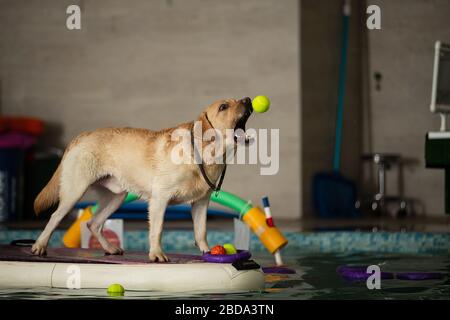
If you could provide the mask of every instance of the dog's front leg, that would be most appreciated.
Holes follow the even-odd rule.
[[[194,229],[195,241],[196,244],[202,252],[206,252],[210,250],[207,241],[207,233],[206,229],[207,217],[207,211],[210,199],[210,191],[204,197],[192,203],[192,216]]]
[[[165,256],[162,250],[161,245],[161,238],[164,218],[164,214],[169,200],[156,195],[151,197],[149,207],[149,214],[150,232],[149,236],[150,250],[149,255],[150,261],[157,262],[165,262],[170,260]]]

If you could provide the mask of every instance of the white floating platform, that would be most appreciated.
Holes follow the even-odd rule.
[[[243,270],[238,270],[230,264],[212,263],[203,262],[198,256],[170,255],[172,263],[157,263],[141,262],[142,258],[148,259],[146,254],[138,253],[122,256],[104,256],[103,252],[79,249],[59,249],[62,255],[58,255],[58,249],[49,250],[48,256],[43,258],[32,256],[29,252],[30,248],[6,246],[0,246],[0,287],[7,288],[21,288],[44,287],[76,289],[106,289],[113,283],[121,284],[126,290],[137,291],[183,292],[202,293],[213,293],[257,291],[264,290],[264,275],[261,269]],[[68,260],[59,262],[54,260]]]

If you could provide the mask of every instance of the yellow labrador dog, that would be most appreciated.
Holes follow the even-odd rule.
[[[149,257],[151,261],[169,261],[161,248],[161,237],[165,210],[169,204],[192,203],[192,214],[196,244],[201,251],[209,251],[206,234],[206,217],[211,192],[218,180],[223,180],[226,164],[222,163],[201,163],[194,161],[181,164],[174,162],[172,150],[178,143],[173,141],[172,134],[178,129],[188,130],[193,134],[194,122],[188,122],[173,128],[157,131],[129,128],[108,128],[82,133],[73,140],[66,149],[61,162],[51,179],[37,197],[34,204],[36,215],[58,202],[58,206],[45,228],[30,250],[37,255],[45,255],[50,236],[63,218],[90,187],[99,193],[98,209],[93,219],[88,222],[88,227],[108,254],[122,254],[123,250],[108,242],[102,234],[103,223],[122,203],[128,192],[136,193],[149,202],[149,236],[150,248]],[[198,119],[202,132],[212,128],[225,136],[227,131],[240,129],[245,130],[245,124],[252,112],[250,97],[239,100],[231,99],[216,101],[204,110]],[[192,138],[192,160],[196,153],[203,159],[204,155],[196,149],[196,144]],[[200,145],[205,144],[204,138],[200,136]]]

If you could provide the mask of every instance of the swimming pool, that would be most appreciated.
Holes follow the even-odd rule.
[[[266,275],[266,289],[262,292],[227,294],[209,294],[203,295],[166,293],[162,292],[126,292],[124,297],[113,297],[113,299],[174,299],[178,298],[201,299],[411,299],[450,299],[450,235],[445,233],[383,232],[313,232],[311,233],[285,233],[291,244],[284,250],[284,262],[297,272],[293,275],[280,275],[270,274]],[[353,282],[345,280],[335,271],[340,265],[380,265],[381,271],[396,272],[418,271],[423,272],[441,272],[444,278],[435,280],[411,281],[394,279],[390,280],[381,280],[381,289],[368,290],[365,281]],[[111,299],[104,290],[75,290],[36,288],[24,290],[0,288],[0,299],[67,299],[80,298]],[[197,253],[192,245],[193,234],[189,231],[170,231],[165,233],[163,243],[167,251],[189,253]],[[146,232],[135,231],[125,233],[126,250],[147,250]],[[273,259],[259,244],[255,238],[251,243],[255,259],[263,266],[273,265]],[[11,239],[24,238],[33,238],[39,231],[9,231],[0,233],[0,243],[8,243]],[[222,243],[232,241],[232,233],[213,231],[208,234],[210,243]],[[61,234],[57,233],[50,244],[58,247]],[[145,234],[145,241],[139,241]]]

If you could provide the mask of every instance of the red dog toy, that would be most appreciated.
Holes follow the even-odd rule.
[[[225,255],[226,253],[226,251],[224,247],[220,245],[215,245],[217,246],[212,247],[210,253],[214,255]]]

